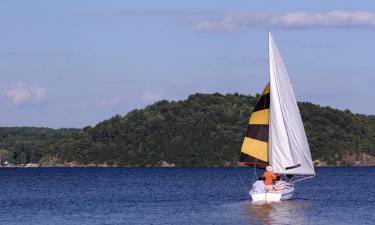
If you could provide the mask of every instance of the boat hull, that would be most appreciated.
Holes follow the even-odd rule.
[[[249,193],[251,197],[253,202],[275,202],[283,200],[287,200],[292,198],[294,193],[294,187],[289,187],[282,190],[277,191],[273,191],[258,193],[251,191]]]
[[[281,200],[288,200],[292,198],[294,193],[294,189],[295,191],[294,187],[291,187],[287,188],[283,190],[282,191],[282,195]]]
[[[276,202],[281,200],[282,194],[280,193],[269,192],[259,193],[251,193],[250,191],[250,195],[251,197],[253,202]]]

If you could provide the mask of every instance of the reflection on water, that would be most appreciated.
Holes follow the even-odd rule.
[[[310,207],[310,203],[306,201],[296,200],[288,200],[290,201],[285,201],[270,203],[250,203],[245,210],[247,214],[253,222],[264,224],[308,224],[307,217],[304,212]]]

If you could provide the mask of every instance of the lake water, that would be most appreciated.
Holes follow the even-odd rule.
[[[0,224],[20,225],[27,224],[65,225],[140,224],[326,224],[375,224],[375,167],[333,167],[331,168],[317,168],[317,177],[296,184],[295,199],[272,204],[252,204],[247,193],[252,177],[252,169],[248,168],[91,168],[19,168],[0,169],[1,184],[0,189]],[[242,177],[243,183],[238,175]]]

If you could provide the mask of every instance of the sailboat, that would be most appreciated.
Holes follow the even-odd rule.
[[[269,82],[264,89],[252,113],[248,122],[248,128],[243,143],[239,160],[240,164],[252,166],[261,169],[271,165],[274,173],[282,177],[286,182],[285,188],[281,190],[273,190],[261,192],[250,190],[249,194],[254,202],[259,201],[267,201],[267,202],[291,199],[295,190],[294,183],[315,176],[315,172],[308,143],[303,124],[291,83],[287,71],[280,53],[274,41],[271,33],[269,33]]]

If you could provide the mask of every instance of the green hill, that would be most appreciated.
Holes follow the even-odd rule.
[[[51,134],[41,138],[40,134],[34,133],[38,138],[34,138],[34,142],[27,142],[28,138],[33,135],[26,131],[15,138],[10,132],[0,140],[8,145],[1,144],[1,148],[13,154],[22,154],[19,148],[12,148],[23,143],[24,147],[31,143],[34,149],[29,157],[26,153],[26,159],[34,162],[40,159],[44,163],[73,162],[81,164],[104,164],[127,166],[137,166],[158,165],[162,160],[180,166],[205,166],[228,165],[237,160],[247,125],[247,121],[256,101],[256,97],[233,94],[222,95],[216,94],[195,94],[183,101],[161,101],[140,110],[134,110],[123,116],[117,115],[98,124],[94,127],[88,127],[78,130],[56,130],[48,129],[44,131]],[[313,159],[333,165],[355,164],[357,160],[363,164],[375,164],[375,116],[367,116],[320,106],[309,103],[299,103],[311,150]],[[39,129],[37,128],[16,128],[20,129]]]

